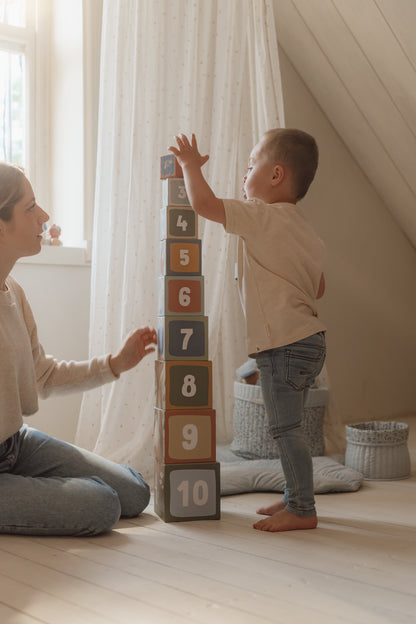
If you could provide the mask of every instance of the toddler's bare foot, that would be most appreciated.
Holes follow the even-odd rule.
[[[253,528],[264,531],[277,532],[306,529],[312,529],[316,528],[318,521],[317,516],[302,517],[291,513],[284,509],[283,509],[264,519],[259,521],[253,525]]]
[[[277,512],[282,510],[285,509],[286,504],[283,500],[279,500],[279,501],[269,506],[262,507],[257,510],[256,511],[257,514],[270,516]]]

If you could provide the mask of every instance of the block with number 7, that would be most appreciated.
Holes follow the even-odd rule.
[[[208,360],[208,318],[205,316],[162,316],[158,318],[158,355],[159,359],[170,360]]]

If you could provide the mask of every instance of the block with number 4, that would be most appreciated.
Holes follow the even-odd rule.
[[[220,518],[220,465],[216,462],[209,463],[179,464],[165,464],[155,461],[155,499],[154,508],[156,513],[166,522],[198,520],[211,520]]]
[[[161,241],[160,258],[161,256],[161,266],[160,275],[187,275],[196,276],[201,275],[201,240],[166,239]]]
[[[208,360],[208,318],[205,316],[160,316],[158,319],[158,355],[159,359],[170,360],[185,360],[189,359],[198,360]]]
[[[194,210],[189,207],[184,207],[166,206],[161,209],[160,220],[160,236],[161,240],[168,238],[197,238],[198,232],[197,224],[198,224],[197,216]]]
[[[212,408],[212,361],[171,361],[155,360],[156,386],[156,400],[155,407],[162,409],[175,409],[180,408],[187,409],[200,408],[198,409]]]
[[[216,431],[215,410],[210,409],[204,410],[167,410],[155,409],[154,435],[155,443],[154,447],[155,453],[155,458],[164,463],[210,462],[216,460]]]
[[[159,279],[159,293],[158,312],[159,316],[166,315],[181,315],[185,314],[198,315],[203,315],[204,311],[204,277],[200,276],[192,277],[161,276]]]

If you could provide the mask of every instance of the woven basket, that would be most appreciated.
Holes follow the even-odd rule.
[[[385,479],[390,480],[407,478],[410,474],[410,458],[407,445],[408,435],[408,424],[396,422],[371,421],[346,426],[347,445],[345,459],[346,465],[362,473],[365,479],[370,480]]]
[[[249,459],[272,459],[279,458],[277,442],[270,435],[267,418],[260,386],[234,382],[234,400],[233,423],[234,438],[229,448],[237,455]],[[313,456],[320,456],[325,454],[325,444],[323,432],[323,425],[325,406],[327,399],[327,391],[317,390],[316,396],[312,390],[305,404],[304,415],[302,422],[306,440]]]

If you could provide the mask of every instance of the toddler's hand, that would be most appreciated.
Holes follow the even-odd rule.
[[[191,144],[185,134],[175,136],[178,147],[171,146],[167,149],[174,154],[181,167],[184,168],[189,165],[196,165],[200,168],[206,163],[209,158],[209,155],[202,156],[199,152],[195,135],[192,133]]]

